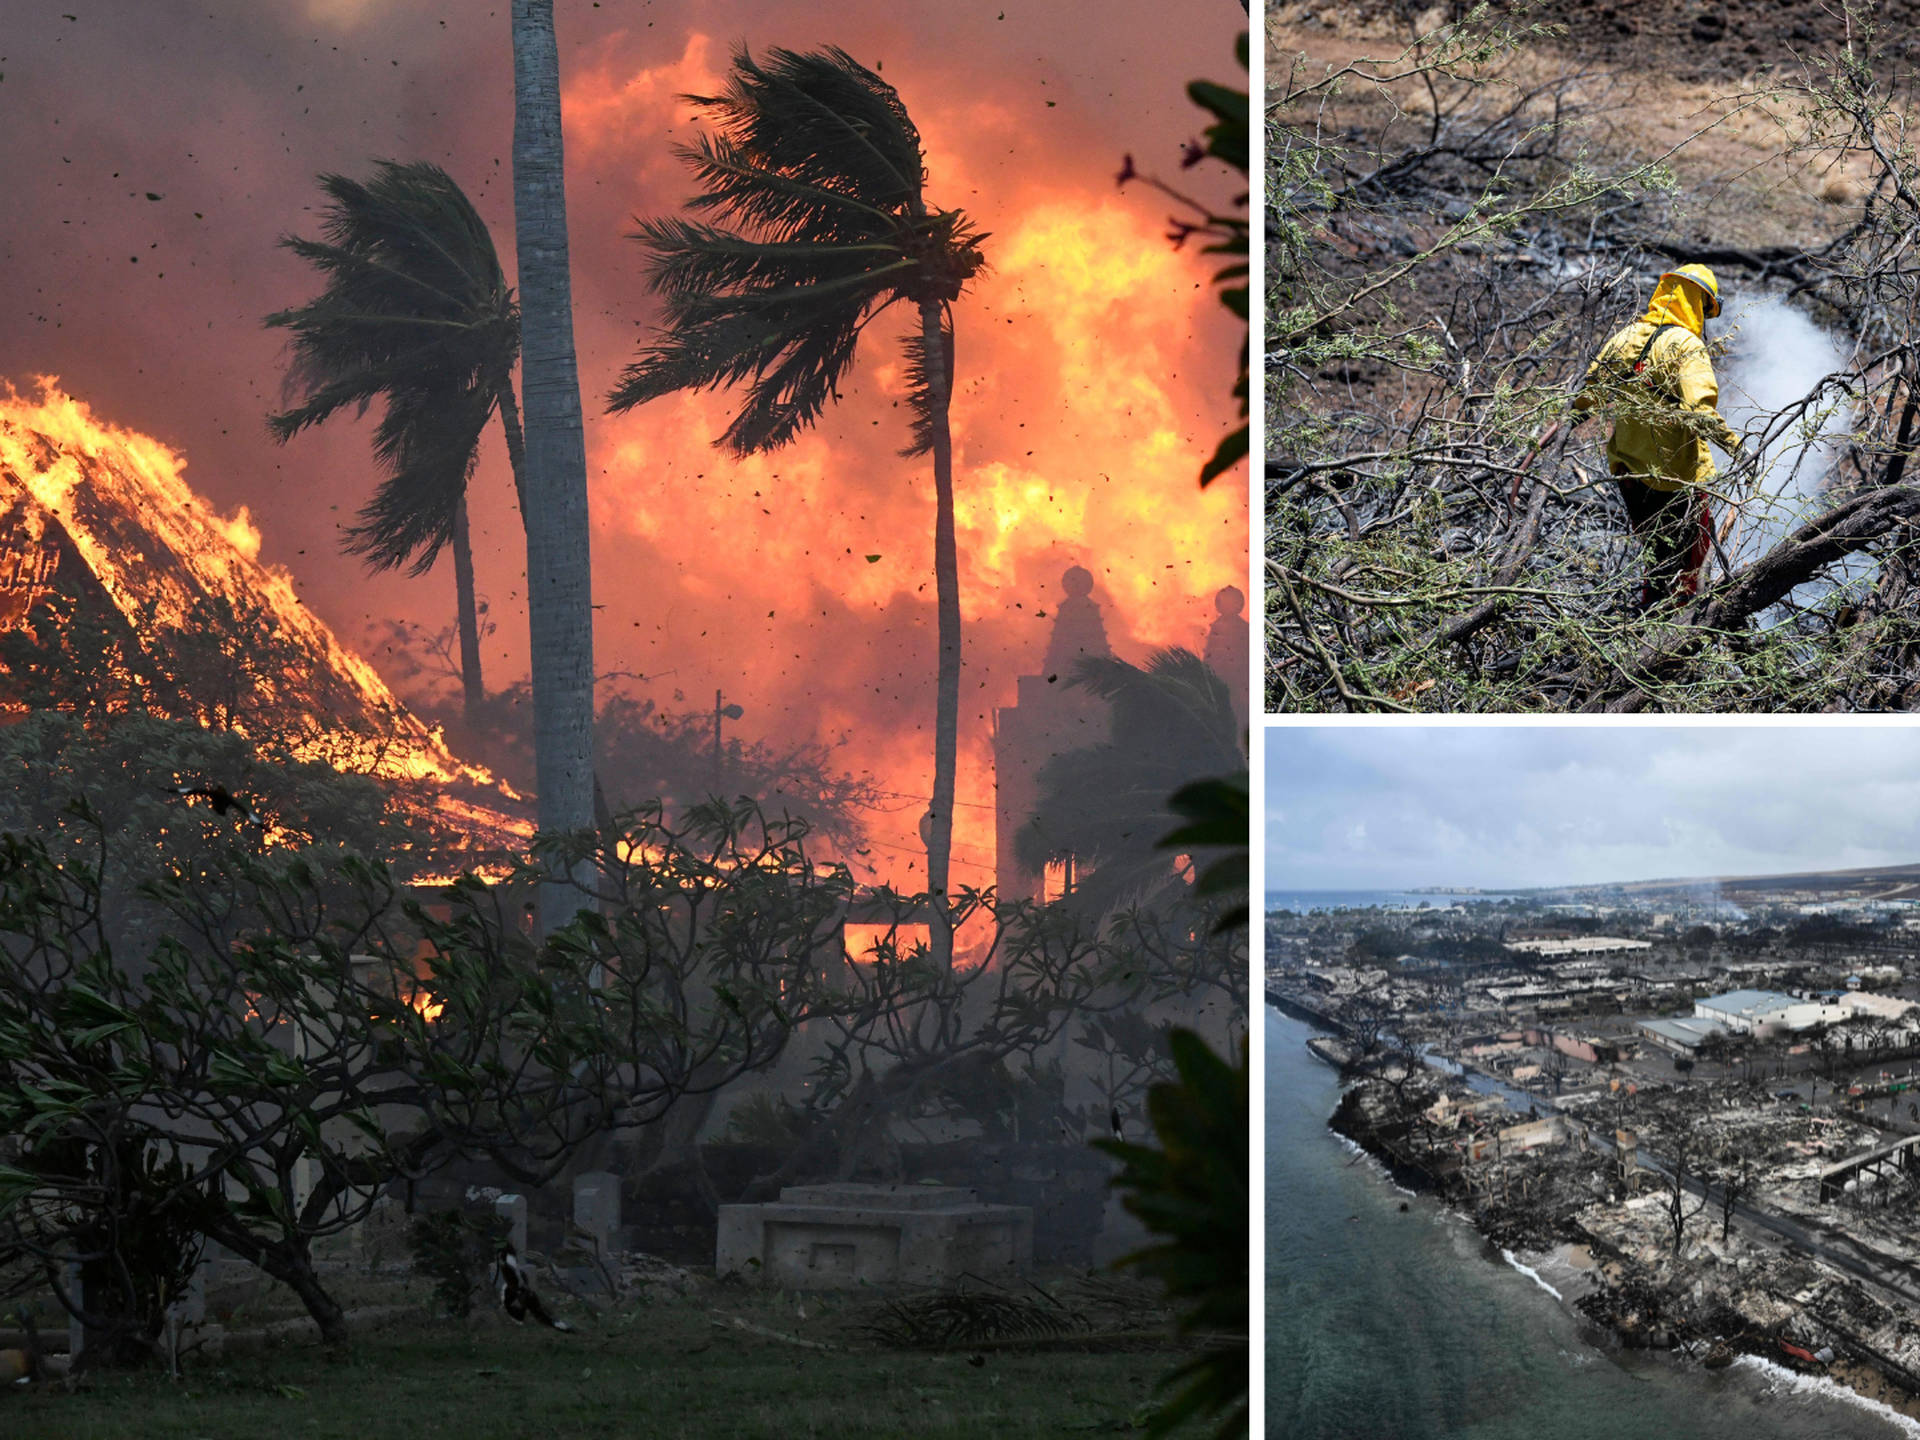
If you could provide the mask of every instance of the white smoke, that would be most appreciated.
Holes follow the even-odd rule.
[[[1766,421],[1806,397],[1823,378],[1841,369],[1846,357],[1834,338],[1781,298],[1769,295],[1752,300],[1734,314],[1730,351],[1717,367],[1720,384],[1720,410],[1730,427],[1753,445]],[[1853,414],[1842,398],[1829,393],[1782,433],[1775,433],[1766,447],[1759,473],[1735,486],[1741,515],[1724,545],[1737,570],[1754,560],[1815,513],[1836,449],[1835,439],[1850,427]],[[1716,450],[1716,459],[1724,471],[1730,462]]]

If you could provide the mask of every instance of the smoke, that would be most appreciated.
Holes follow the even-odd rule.
[[[1736,568],[1752,563],[1815,512],[1831,466],[1834,439],[1850,428],[1851,412],[1840,400],[1823,395],[1802,415],[1777,425],[1774,418],[1808,397],[1825,377],[1841,369],[1846,360],[1837,340],[1780,297],[1767,294],[1742,307],[1736,318],[1729,359],[1720,368],[1721,412],[1732,429],[1754,445],[1764,429],[1769,433],[1757,475],[1740,486],[1741,512],[1735,528],[1727,537],[1726,550]],[[1724,469],[1729,463],[1724,455],[1716,455]]]
[[[1744,921],[1749,918],[1744,908],[1728,897],[1717,882],[1703,882],[1689,887],[1684,894],[1684,902],[1689,922],[1717,925]]]
[[[990,269],[960,306],[954,424],[965,631],[955,874],[965,884],[993,879],[992,715],[1044,655],[1065,569],[1088,566],[1115,651],[1135,661],[1166,645],[1202,646],[1219,587],[1246,584],[1248,496],[1240,474],[1198,493],[1196,467],[1227,426],[1238,324],[1210,291],[1217,258],[1168,245],[1162,197],[1113,183],[1124,153],[1168,174],[1204,119],[1184,94],[1193,77],[1227,78],[1244,13],[1218,0],[1174,26],[1151,0],[1119,0],[1089,29],[1082,6],[937,7],[908,15],[877,0],[849,0],[829,16],[766,0],[658,0],[647,7],[567,5],[560,21],[576,320],[590,468],[598,670],[648,677],[633,683],[664,710],[700,708],[717,687],[746,711],[736,731],[747,742],[845,744],[848,768],[872,774],[897,808],[872,826],[880,873],[909,888],[925,855],[916,828],[929,791],[935,648],[930,467],[901,459],[903,366],[891,315],[863,339],[860,363],[818,429],[778,454],[740,463],[711,447],[737,396],[679,394],[617,418],[599,400],[659,316],[629,236],[636,215],[677,214],[694,187],[673,146],[694,134],[683,92],[712,93],[734,46],[844,44],[901,88],[928,149],[929,196],[988,230]],[[95,4],[8,11],[7,104],[36,123],[0,128],[0,167],[23,202],[0,212],[0,262],[17,305],[0,308],[0,377],[55,373],[99,414],[190,459],[194,486],[221,515],[246,505],[262,561],[298,576],[303,603],[382,666],[395,621],[437,634],[452,618],[450,560],[423,581],[367,573],[337,542],[371,488],[370,415],[274,445],[262,420],[277,405],[282,339],[260,317],[313,294],[314,278],[276,239],[316,230],[317,172],[363,173],[372,157],[433,159],[455,175],[486,219],[513,274],[511,59],[505,5],[398,6],[371,0],[148,0]],[[498,431],[488,431],[469,496],[477,586],[497,627],[484,641],[485,679],[496,692],[527,673],[523,536]],[[1224,206],[1224,178],[1200,170],[1181,178]]]

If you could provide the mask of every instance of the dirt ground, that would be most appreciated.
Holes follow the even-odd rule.
[[[1808,58],[1845,47],[1850,40],[1863,47],[1869,37],[1865,27],[1851,24],[1842,6],[1825,0],[1758,0],[1748,5],[1711,0],[1569,0],[1561,5],[1501,6],[1533,22],[1547,21],[1567,28],[1566,50],[1599,67],[1662,75],[1677,81],[1749,80],[1757,74],[1795,70]],[[1309,2],[1288,8],[1300,16],[1406,33],[1458,18],[1470,8],[1464,3],[1431,6],[1414,0],[1362,0],[1361,4],[1336,6]],[[1908,68],[1920,50],[1920,4],[1912,0],[1879,0],[1870,7],[1877,48],[1886,69]]]
[[[1674,215],[1673,243],[1742,248],[1820,244],[1848,224],[1863,199],[1865,166],[1852,157],[1794,147],[1801,134],[1800,108],[1791,87],[1816,52],[1845,43],[1844,25],[1813,0],[1728,9],[1680,0],[1586,0],[1528,17],[1567,28],[1565,36],[1538,39],[1491,67],[1497,84],[1525,88],[1562,75],[1580,76],[1571,94],[1596,113],[1589,135],[1596,150],[1615,159],[1666,156],[1682,186]],[[1299,0],[1268,8],[1267,75],[1270,107],[1296,65],[1299,80],[1362,61],[1391,62],[1447,18],[1447,10],[1378,4],[1339,7]],[[1377,137],[1394,118],[1383,95],[1351,82],[1323,113],[1326,124]],[[1417,125],[1433,113],[1423,85],[1408,84],[1394,90],[1399,123]],[[1706,14],[1722,14],[1726,27],[1720,39],[1694,40],[1692,27]],[[1882,51],[1887,62],[1904,64],[1920,38],[1897,40]],[[1920,28],[1893,24],[1894,12],[1886,12],[1886,30],[1920,37]],[[1920,20],[1918,3],[1894,8]]]

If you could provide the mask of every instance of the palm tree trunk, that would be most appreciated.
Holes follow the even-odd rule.
[[[465,717],[469,725],[477,723],[485,694],[483,687],[467,505],[464,496],[456,506],[452,544],[456,588],[457,620]]]
[[[949,408],[953,370],[952,336],[943,320],[943,305],[936,300],[921,303],[922,339],[929,362],[933,458],[936,492],[935,568],[938,648],[933,785],[927,845],[928,887],[934,910],[931,929],[933,958],[944,967],[952,966],[953,934],[949,895],[949,871],[956,782],[957,730],[961,657],[961,613],[959,601]]]
[[[572,318],[557,45],[551,0],[513,0],[511,13],[515,68],[514,190],[522,323],[522,397],[525,409],[525,523],[539,830],[550,835],[593,828],[594,821],[592,752],[593,686],[590,550],[583,426]],[[539,929],[548,934],[571,918],[583,897],[555,878],[540,904]]]

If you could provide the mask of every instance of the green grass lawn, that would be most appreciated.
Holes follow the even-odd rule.
[[[56,1382],[0,1393],[0,1434],[13,1440],[351,1440],[418,1435],[564,1440],[568,1437],[914,1437],[1036,1437],[1133,1431],[1143,1423],[1155,1380],[1179,1359],[1164,1347],[1100,1352],[1006,1348],[931,1354],[878,1348],[859,1339],[856,1326],[877,1307],[873,1297],[777,1294],[706,1284],[696,1294],[630,1304],[597,1316],[568,1308],[581,1334],[516,1327],[489,1314],[470,1324],[416,1322],[365,1333],[344,1357],[308,1345],[190,1362],[177,1383],[158,1372],[87,1375],[70,1389]],[[734,1319],[836,1349],[816,1350],[739,1329]]]

